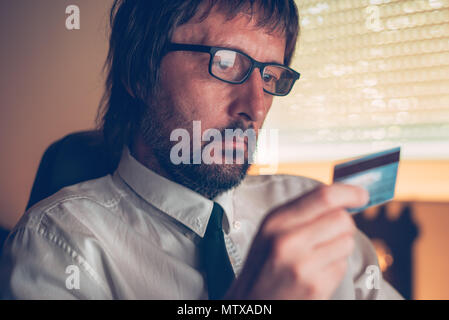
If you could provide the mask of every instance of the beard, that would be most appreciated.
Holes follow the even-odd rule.
[[[160,168],[167,174],[169,179],[186,187],[200,194],[209,199],[213,199],[220,194],[239,185],[246,176],[251,164],[249,159],[252,159],[254,151],[254,144],[246,144],[246,150],[243,163],[215,163],[207,164],[202,162],[199,164],[194,164],[192,160],[193,156],[193,142],[190,138],[190,160],[189,164],[182,163],[178,164],[174,164],[170,157],[171,149],[179,142],[174,141],[170,141],[170,136],[173,130],[180,128],[187,130],[192,138],[193,124],[193,120],[184,118],[174,111],[173,103],[160,103],[169,100],[169,99],[159,99],[157,105],[148,106],[141,121],[140,129],[145,145],[151,149],[152,153]],[[254,128],[251,126],[246,126],[242,120],[238,120],[231,123],[224,128],[218,128],[223,138],[225,135],[225,130],[230,129],[234,130],[239,129],[243,131]],[[214,142],[205,142],[201,141],[201,155],[207,145]],[[222,157],[226,151],[223,149]]]

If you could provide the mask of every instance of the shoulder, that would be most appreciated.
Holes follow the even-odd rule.
[[[96,217],[100,219],[102,214],[110,214],[119,203],[124,195],[115,185],[110,174],[100,178],[83,182],[63,188],[51,196],[37,203],[27,210],[14,229],[16,230],[25,229],[38,231],[47,228],[51,227],[50,220],[60,228],[67,226],[71,228],[76,228],[77,224]],[[93,215],[88,213],[94,211],[99,214]]]
[[[255,201],[261,204],[264,203],[271,206],[279,205],[301,195],[306,193],[323,184],[322,182],[308,177],[282,174],[276,175],[250,175],[245,178],[241,185],[236,189],[236,197],[243,197],[248,201]]]
[[[64,188],[51,196],[35,204],[23,215],[10,234],[5,244],[14,256],[20,257],[33,256],[38,260],[45,259],[55,262],[63,256],[68,259],[79,262],[88,254],[101,251],[98,245],[98,238],[105,234],[108,224],[116,224],[120,223],[113,216],[119,217],[117,208],[121,200],[120,192],[116,188],[109,175],[104,177],[84,182]]]
[[[244,180],[242,185],[247,186],[255,186],[267,184],[287,184],[291,183],[296,184],[322,184],[318,180],[311,178],[303,176],[296,175],[282,174],[277,174],[273,175],[248,175]]]
[[[110,294],[103,275],[95,270],[92,258],[101,255],[102,251],[98,244],[98,237],[105,228],[105,217],[113,215],[116,208],[121,199],[120,192],[116,190],[109,175],[101,178],[84,182],[64,188],[53,195],[37,203],[26,212],[12,231],[5,243],[3,256],[0,264],[4,285],[0,290],[3,295],[20,298],[55,298],[59,297],[68,298],[101,298],[109,297]],[[77,266],[81,272],[81,278],[87,290],[67,291],[65,281],[67,274],[67,267],[72,265]],[[34,278],[34,274],[39,274],[39,279]]]
[[[323,183],[312,178],[301,176],[282,174],[278,174],[276,175],[248,175],[244,180],[241,187],[244,188],[264,188],[277,189],[281,188],[288,191],[292,188],[299,191],[298,188],[301,190],[309,190]]]
[[[380,268],[377,256],[376,251],[371,241],[361,230],[357,229],[355,236],[355,249],[349,259],[349,262],[351,266],[353,280],[355,291],[355,298],[358,300],[400,300],[405,299],[396,290],[396,289],[383,278],[381,268]]]

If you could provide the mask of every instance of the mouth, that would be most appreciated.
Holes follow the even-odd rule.
[[[237,139],[233,139],[233,141],[225,141],[222,143],[222,147],[224,150],[229,149],[243,150],[244,152],[247,148],[247,143],[248,143],[246,138],[235,138]]]
[[[246,137],[234,137],[234,140],[213,141],[208,144],[211,149],[211,155],[212,157],[216,156],[216,152],[221,152],[221,157],[224,161],[226,158],[225,163],[233,163],[237,160],[233,158],[239,158],[243,155],[243,162],[247,158],[248,142]]]

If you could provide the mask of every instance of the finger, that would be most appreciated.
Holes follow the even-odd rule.
[[[338,287],[341,283],[347,271],[349,266],[347,257],[342,259],[336,260],[320,271],[317,281],[317,286],[324,288],[313,298],[318,299],[330,299]]]
[[[339,260],[348,258],[353,252],[355,247],[355,243],[354,238],[352,234],[345,234],[332,240],[313,248],[313,252],[310,258],[312,261],[316,261],[317,265],[313,267],[322,269],[327,267],[335,262]]]
[[[309,247],[314,247],[332,240],[346,234],[353,234],[356,229],[355,223],[350,215],[343,209],[338,209],[338,210],[325,214],[314,220],[303,225],[297,232],[301,233],[302,241],[307,243]]]
[[[332,220],[328,220],[328,226],[321,230],[314,225],[313,228],[302,229],[283,235],[278,238],[277,254],[290,260],[305,259],[315,263],[312,268],[320,268],[326,264],[330,263],[334,260],[341,258],[344,255],[349,255],[353,245],[353,237],[355,226],[345,223],[340,227],[333,228],[330,224]]]
[[[362,188],[350,185],[336,183],[329,186],[324,185],[319,187],[300,197],[295,199],[273,211],[265,220],[267,231],[279,231],[304,224],[326,213],[336,209],[358,207],[362,206],[368,202],[369,198],[368,192]]]

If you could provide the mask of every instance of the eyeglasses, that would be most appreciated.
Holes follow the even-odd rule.
[[[181,51],[204,52],[210,54],[209,73],[214,77],[229,84],[242,84],[249,78],[255,68],[259,68],[260,73],[263,81],[263,89],[266,93],[277,96],[285,96],[290,92],[296,80],[300,79],[300,74],[292,69],[284,65],[273,63],[263,63],[255,60],[246,54],[238,50],[228,48],[187,44],[170,43],[168,47],[167,51]]]

